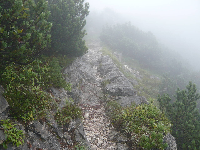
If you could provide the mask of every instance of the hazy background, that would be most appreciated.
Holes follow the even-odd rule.
[[[133,25],[144,31],[150,31],[156,36],[158,41],[168,47],[174,51],[179,52],[196,70],[200,70],[200,0],[139,0],[85,0],[90,3],[90,11],[92,15],[93,11],[94,13],[101,12],[106,9],[104,8],[109,8],[113,11],[120,17],[127,21],[131,21]]]

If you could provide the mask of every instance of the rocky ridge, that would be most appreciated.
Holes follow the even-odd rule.
[[[77,59],[70,67],[65,70],[65,72],[67,75],[67,82],[71,82],[72,86],[71,96],[75,101],[83,110],[83,124],[87,139],[90,144],[90,148],[93,150],[109,149],[128,150],[127,141],[126,137],[122,135],[113,128],[106,115],[104,105],[107,101],[112,100],[117,101],[120,105],[125,106],[129,105],[134,102],[136,104],[149,103],[144,97],[137,96],[137,91],[134,89],[132,84],[137,82],[135,81],[130,82],[120,71],[109,56],[105,56],[100,52],[101,46],[97,43],[93,43],[89,45],[89,49],[88,53],[81,57],[81,59]],[[174,139],[170,136],[165,136],[166,142],[171,141],[169,149],[174,150],[176,149],[176,144]]]
[[[115,130],[106,115],[104,104],[105,105],[108,100],[116,100],[120,105],[125,106],[129,105],[134,102],[135,104],[148,103],[148,101],[143,97],[137,96],[137,91],[133,88],[132,84],[136,83],[135,81],[131,81],[122,74],[109,56],[105,56],[100,52],[101,46],[96,42],[89,45],[88,53],[77,59],[63,72],[66,74],[66,82],[71,83],[72,87],[71,93],[61,89],[51,88],[51,94],[55,99],[60,99],[59,108],[65,107],[65,100],[71,98],[75,101],[73,103],[79,106],[82,110],[83,119],[72,120],[70,123],[63,126],[58,125],[54,119],[53,114],[56,112],[50,112],[49,116],[44,121],[38,120],[34,121],[25,127],[19,123],[19,128],[23,130],[26,136],[24,145],[17,148],[10,144],[8,145],[8,149],[13,150],[19,149],[22,150],[36,150],[44,149],[48,150],[75,149],[74,145],[78,143],[78,144],[83,146],[87,149],[96,150],[126,150],[130,149],[126,146],[127,138]],[[4,119],[8,118],[8,105],[5,99],[1,95],[4,90],[0,90],[0,104],[0,119]],[[169,133],[164,139],[168,143],[169,147],[166,150],[176,150],[176,143],[174,138]],[[6,138],[1,129],[0,130],[0,142]],[[0,149],[4,149],[1,146]]]

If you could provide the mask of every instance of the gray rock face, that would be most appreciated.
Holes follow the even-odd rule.
[[[111,83],[105,86],[105,93],[108,94],[112,95],[113,96],[132,96],[136,95],[136,91],[135,91],[130,83],[131,82],[127,82],[129,81],[125,79],[127,78],[120,77],[118,77],[112,80],[110,80]]]
[[[61,148],[60,142],[58,138],[54,135],[54,131],[53,133],[51,129],[45,122],[42,123],[38,121],[33,121],[27,128],[26,134],[27,133],[26,139],[27,143],[24,144],[22,148],[24,150],[27,148],[28,149],[38,149],[36,148],[43,149],[52,149],[50,150],[56,149],[60,150]]]
[[[143,103],[148,103],[148,101],[143,97],[141,97],[137,96],[137,92],[136,91],[133,87],[129,79],[126,78],[120,71],[117,67],[112,61],[110,57],[106,56],[102,56],[100,63],[101,64],[99,68],[100,73],[102,78],[103,88],[104,95],[105,94],[107,94],[107,98],[116,100],[120,105],[125,106],[131,105],[133,103],[138,104],[136,105]],[[136,81],[132,81],[132,83],[136,83]]]
[[[5,135],[3,131],[4,130],[0,130],[0,144],[2,144],[5,139]]]
[[[175,138],[170,134],[168,133],[164,138],[164,142],[168,144],[168,148],[167,146],[166,150],[177,150],[177,146]]]
[[[8,104],[4,97],[2,95],[4,91],[4,90],[0,85],[0,113],[1,113],[6,110],[9,105]],[[1,119],[1,118],[0,117],[0,119]]]

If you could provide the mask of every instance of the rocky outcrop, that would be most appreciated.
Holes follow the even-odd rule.
[[[103,88],[103,92],[111,99],[113,99],[123,106],[127,106],[131,104],[132,103],[139,104],[144,103],[148,103],[148,101],[143,97],[141,97],[137,96],[137,92],[133,87],[133,86],[129,80],[123,75],[117,67],[112,61],[112,59],[108,56],[102,56],[99,69],[102,78]],[[132,83],[136,83],[136,81],[132,81]]]
[[[89,52],[80,58],[75,61],[70,67],[65,70],[65,72],[67,75],[67,82],[70,82],[72,85],[72,90],[70,94],[73,99],[74,99],[76,104],[79,105],[83,112],[83,123],[84,129],[87,139],[90,143],[89,147],[93,150],[100,149],[116,149],[117,147],[116,143],[109,140],[109,134],[114,130],[108,118],[105,113],[104,102],[104,96],[101,84],[102,80],[101,73],[99,70],[100,63],[102,56],[101,52],[99,51],[100,47],[96,46],[94,48],[89,50]]]
[[[83,111],[83,124],[86,137],[90,144],[89,148],[93,150],[104,149],[113,149],[124,150],[129,149],[126,144],[128,139],[124,136],[115,130],[106,115],[104,105],[107,101],[112,100],[117,101],[120,105],[125,106],[129,105],[133,103],[137,104],[148,103],[145,97],[137,96],[137,91],[134,89],[132,84],[137,83],[136,81],[130,82],[120,71],[109,56],[104,56],[100,51],[101,47],[96,43],[89,46],[90,48],[87,54],[73,62],[73,64],[64,71],[67,76],[66,81],[72,83],[72,90],[70,96],[74,99],[76,104],[80,106]],[[175,150],[174,148],[170,150]]]
[[[83,119],[72,120],[70,123],[62,126],[57,124],[54,118],[55,110],[49,112],[49,116],[42,120],[36,120],[25,126],[19,124],[19,128],[23,130],[26,136],[24,145],[18,148],[14,147],[10,144],[7,149],[13,150],[18,149],[25,150],[46,149],[50,150],[69,149],[75,149],[74,144],[78,143],[87,149],[96,150],[104,149],[105,150],[128,150],[129,148],[126,144],[128,139],[123,135],[114,129],[105,112],[105,105],[107,101],[112,100],[117,101],[120,105],[125,106],[129,105],[133,103],[137,104],[148,103],[145,97],[141,97],[137,95],[137,91],[133,88],[133,84],[137,84],[137,81],[131,81],[124,76],[113,62],[109,56],[103,56],[100,50],[101,48],[97,42],[90,45],[88,53],[77,59],[63,72],[66,74],[66,82],[71,83],[72,90],[68,92],[62,89],[51,88],[50,93],[55,99],[59,99],[58,107],[61,108],[65,106],[65,100],[71,98],[75,101],[70,101],[81,108],[83,113]],[[2,102],[0,108],[0,118],[8,118],[7,108],[9,106],[0,93],[0,102]],[[168,144],[169,146],[167,150],[176,150],[176,146],[175,139],[169,134],[164,139]],[[1,129],[0,130],[0,142],[6,138]],[[1,146],[0,149],[4,149]]]

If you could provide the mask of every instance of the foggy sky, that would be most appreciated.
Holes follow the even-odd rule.
[[[162,43],[171,49],[183,54],[181,55],[190,62],[196,69],[200,70],[200,0],[85,0],[90,3],[90,11],[101,11],[105,8],[110,8],[114,11],[124,16],[127,20],[131,21],[133,25],[144,31],[150,31],[156,36],[158,41]]]

